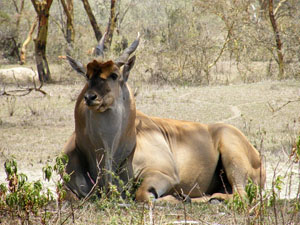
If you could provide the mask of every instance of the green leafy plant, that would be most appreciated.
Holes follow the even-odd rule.
[[[292,151],[290,155],[290,158],[295,162],[299,162],[300,160],[300,136],[299,134],[298,139],[295,143],[292,149]]]
[[[12,218],[19,218],[22,223],[29,223],[32,216],[39,218],[42,224],[46,224],[48,219],[54,215],[47,210],[47,206],[54,200],[54,195],[49,188],[44,188],[41,180],[29,182],[27,175],[18,172],[17,162],[13,159],[10,159],[5,162],[4,167],[6,174],[7,183],[0,184],[0,210],[7,212],[11,215]],[[56,162],[54,166],[47,165],[42,168],[44,180],[50,181],[53,173],[60,175],[60,179],[56,183],[56,187],[57,201],[60,207],[63,200],[64,200],[66,193],[64,189],[64,182],[68,182],[70,180],[70,176],[65,172],[65,168],[68,158],[66,155],[62,155],[56,158]]]
[[[248,199],[249,204],[251,204],[255,202],[258,198],[259,192],[259,186],[254,183],[253,182],[250,178],[247,184],[245,190],[246,188],[246,191]]]
[[[66,192],[64,188],[64,183],[68,183],[70,180],[70,175],[65,172],[65,168],[68,162],[68,158],[67,155],[63,154],[56,158],[56,163],[53,168],[55,172],[59,175],[60,175],[60,179],[56,184],[56,190],[58,197],[58,202],[61,203],[65,197],[66,196]],[[48,170],[50,170],[49,168]]]
[[[277,175],[279,176],[276,176],[272,183],[272,191],[270,197],[268,199],[268,203],[267,201],[268,206],[274,206],[275,203],[277,198],[278,198],[278,195],[282,189],[282,184],[284,183],[283,181],[283,177],[281,175]]]
[[[247,210],[248,206],[248,199],[244,197],[242,197],[236,192],[235,194],[234,192],[232,199],[229,199],[226,203],[229,208],[230,209],[239,212],[245,212]]]
[[[234,193],[233,198],[227,201],[226,202],[227,206],[231,209],[238,212],[248,212],[251,208],[251,206],[256,205],[259,200],[260,191],[260,187],[254,183],[251,179],[248,179],[248,182],[245,188],[245,189],[247,196],[241,196],[237,193],[238,192]]]
[[[124,204],[133,203],[133,193],[136,186],[136,184],[133,180],[129,180],[126,184],[118,175],[110,171],[106,171],[112,176],[113,182],[111,185],[110,183],[107,191],[104,187],[103,189],[99,191],[101,196],[101,200],[100,198],[98,202],[100,208],[113,207],[114,207],[119,204]]]
[[[8,184],[0,184],[0,205],[1,209],[10,212],[12,216],[15,215],[20,218],[22,222],[26,221],[29,222],[31,215],[37,216],[40,210],[45,207],[49,202],[53,200],[53,195],[49,189],[45,191],[43,190],[43,186],[40,180],[32,182],[28,182],[28,177],[22,173],[19,174],[18,171],[17,163],[14,159],[10,159],[5,162],[4,166],[7,177]]]

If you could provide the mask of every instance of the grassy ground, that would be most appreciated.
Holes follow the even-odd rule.
[[[189,86],[168,86],[150,85],[132,78],[131,85],[133,90],[137,89],[138,94],[136,98],[137,108],[148,115],[196,121],[204,123],[225,122],[240,128],[263,155],[267,170],[267,181],[266,190],[271,189],[274,177],[281,175],[284,183],[278,197],[291,199],[295,198],[299,187],[299,165],[290,161],[289,156],[300,130],[300,118],[299,114],[300,104],[300,82],[295,80],[277,81],[265,81],[257,83],[222,86],[193,87]],[[64,144],[74,129],[74,122],[73,113],[76,97],[85,83],[74,74],[63,77],[59,74],[54,78],[58,81],[41,88],[49,94],[45,96],[38,92],[33,92],[23,97],[14,97],[0,96],[0,183],[5,182],[5,173],[2,166],[6,159],[14,156],[19,166],[19,170],[28,175],[29,180],[42,179],[42,168],[46,163],[53,164],[55,158],[60,152]],[[138,205],[133,203],[129,206],[116,204],[106,200],[96,200],[85,204],[71,216],[67,223],[88,224],[150,224],[154,219],[154,224],[184,224],[186,219],[199,224],[236,224],[247,223],[257,215],[248,218],[249,214],[245,215],[232,211],[224,204],[199,204],[187,205],[181,204],[176,206],[166,205],[157,205],[150,212],[148,206]],[[269,215],[265,217],[265,224],[275,224],[274,210],[270,210]],[[293,202],[289,201],[280,205],[281,211],[286,214]],[[65,217],[70,212],[66,202],[65,208],[62,209]],[[3,216],[0,222],[10,223]],[[7,85],[6,90],[13,89],[17,87]],[[278,218],[283,222],[288,214]],[[47,184],[54,190],[54,182]],[[296,223],[293,217],[290,224]]]

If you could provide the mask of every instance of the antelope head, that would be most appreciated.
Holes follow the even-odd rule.
[[[87,107],[91,110],[98,112],[104,112],[112,107],[115,101],[120,95],[120,88],[122,88],[127,81],[130,71],[133,67],[135,62],[135,55],[129,58],[131,54],[135,51],[139,43],[140,36],[139,33],[136,39],[123,53],[117,60],[113,61],[112,60],[106,61],[103,60],[104,56],[104,43],[106,34],[104,34],[99,43],[95,49],[94,53],[96,58],[85,66],[80,63],[69,56],[67,58],[72,68],[76,70],[79,74],[84,76],[87,81],[87,88],[84,94],[84,101]]]

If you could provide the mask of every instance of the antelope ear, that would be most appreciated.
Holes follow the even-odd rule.
[[[130,72],[134,65],[136,58],[136,56],[135,55],[131,57],[127,62],[126,64],[125,62],[123,69],[122,74],[124,82],[127,82],[129,75]]]
[[[69,63],[74,70],[81,75],[85,77],[86,77],[86,69],[82,64],[71,57],[67,55],[68,56],[66,56]]]

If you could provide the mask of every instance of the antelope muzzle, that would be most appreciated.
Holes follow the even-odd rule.
[[[98,95],[94,92],[87,92],[84,96],[85,104],[90,107],[97,106],[101,105],[102,101],[100,99],[99,101]]]

